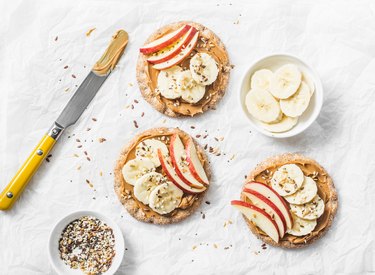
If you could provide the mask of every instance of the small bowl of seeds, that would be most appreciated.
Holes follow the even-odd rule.
[[[120,266],[123,258],[125,247],[123,235],[118,225],[113,221],[102,214],[92,211],[79,211],[70,214],[61,219],[54,227],[50,235],[49,244],[48,248],[50,261],[53,267],[58,274],[114,274]]]

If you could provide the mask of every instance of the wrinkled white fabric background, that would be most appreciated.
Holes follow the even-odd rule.
[[[4,187],[60,112],[109,42],[111,35],[122,27],[130,33],[130,43],[115,72],[111,75],[76,125],[67,130],[53,151],[49,162],[43,165],[12,210],[0,213],[0,274],[54,274],[47,257],[47,241],[53,225],[64,215],[78,209],[98,210],[112,218],[120,225],[125,238],[127,250],[118,274],[364,274],[375,272],[374,182],[375,120],[375,2],[371,1],[162,1],[11,1],[0,1],[0,93],[0,188]],[[207,130],[210,136],[205,140],[197,139],[204,145],[219,146],[223,154],[219,157],[210,154],[214,178],[206,199],[210,205],[204,203],[192,217],[177,225],[159,226],[138,222],[128,215],[114,194],[112,169],[122,147],[137,133],[155,126],[180,127],[195,136]],[[230,206],[230,200],[238,198],[245,174],[260,161],[269,156],[284,152],[301,152],[317,160],[327,169],[333,178],[339,194],[339,210],[331,229],[325,237],[306,249],[291,251],[270,247],[261,250],[261,242],[250,233],[239,213]],[[216,109],[196,118],[171,119],[160,114],[142,99],[136,83],[135,68],[139,47],[153,31],[167,23],[183,19],[201,22],[216,32],[227,46],[234,68],[227,93]],[[306,131],[297,137],[281,140],[266,137],[254,131],[242,113],[238,101],[241,78],[249,64],[261,56],[276,52],[288,52],[302,57],[319,72],[324,86],[324,106],[316,122]],[[84,33],[95,26],[95,31],[88,38]],[[84,148],[77,148],[76,137],[81,140]],[[91,162],[87,161],[84,154],[85,149],[91,157]],[[224,141],[216,142],[214,137],[224,136]],[[87,186],[86,178],[93,182],[94,188]],[[100,137],[108,139],[103,143],[97,142]],[[137,120],[139,128],[134,127],[133,120]],[[234,223],[223,227],[229,219]],[[125,107],[134,103],[135,109]]]

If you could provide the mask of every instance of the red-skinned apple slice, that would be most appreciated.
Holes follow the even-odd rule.
[[[182,48],[180,52],[172,58],[162,63],[157,64],[153,66],[153,68],[159,70],[163,70],[171,67],[181,62],[191,53],[195,46],[198,40],[199,32],[196,32],[195,34],[189,43],[186,47]]]
[[[276,205],[271,201],[260,193],[250,189],[245,189],[244,188],[243,193],[251,202],[251,203],[260,208],[266,211],[275,221],[277,225],[279,230],[279,235],[281,239],[283,237],[285,233],[287,228],[286,225],[286,221],[283,215]]]
[[[188,25],[185,25],[181,27],[181,28],[163,36],[162,37],[147,44],[140,48],[140,52],[144,54],[151,54],[158,51],[167,46],[173,43],[185,34],[192,27]]]
[[[180,52],[182,48],[186,47],[194,36],[197,31],[198,30],[193,27],[191,27],[186,34],[185,33],[182,37],[172,44],[162,49],[147,59],[148,62],[152,64],[156,64],[164,62],[172,58]]]
[[[202,164],[198,156],[195,145],[192,139],[189,139],[185,147],[186,147],[186,153],[188,165],[189,168],[191,173],[195,178],[197,180],[201,183],[205,185],[209,185],[209,181],[206,174]]]
[[[270,200],[276,205],[283,215],[285,219],[288,230],[292,228],[293,220],[288,206],[284,200],[279,194],[266,184],[258,182],[250,182],[246,184],[245,183],[244,189],[248,189],[253,190],[261,194]]]
[[[186,155],[184,146],[178,134],[174,134],[171,138],[169,149],[170,154],[172,163],[175,170],[180,179],[185,183],[191,187],[200,189],[205,187],[197,180],[195,178],[191,173],[186,160]]]
[[[186,184],[179,178],[174,169],[172,166],[171,161],[165,155],[164,157],[160,149],[158,149],[158,156],[163,170],[167,176],[169,180],[185,193],[194,194],[200,193],[206,190],[206,188],[202,188],[200,189],[194,188]]]
[[[279,242],[279,232],[278,227],[275,221],[271,217],[271,216],[262,209],[256,206],[243,201],[235,200],[230,203],[235,207],[242,213],[252,222],[277,243]]]

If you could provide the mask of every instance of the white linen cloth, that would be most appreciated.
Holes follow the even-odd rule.
[[[47,247],[49,232],[58,220],[70,212],[81,209],[97,210],[114,219],[122,228],[127,248],[119,274],[367,274],[375,271],[375,230],[374,205],[375,185],[373,179],[375,163],[375,1],[369,1],[151,1],[18,1],[0,1],[0,94],[0,188],[5,187],[28,155],[62,110],[93,64],[100,56],[116,30],[123,28],[129,32],[130,42],[119,64],[77,123],[66,131],[54,149],[49,163],[44,163],[12,210],[0,213],[0,274],[54,274],[48,260]],[[220,148],[221,156],[209,155],[213,172],[212,184],[203,204],[192,216],[179,224],[162,226],[141,223],[131,217],[118,201],[113,189],[113,167],[122,147],[137,133],[155,126],[179,127],[192,135],[209,133],[207,139],[197,138],[201,144]],[[245,174],[265,157],[285,152],[300,152],[319,161],[333,177],[339,196],[339,210],[332,227],[326,236],[306,249],[288,250],[269,247],[263,251],[260,242],[249,231],[239,213],[230,206],[230,200],[238,198]],[[141,96],[136,82],[135,69],[139,48],[150,34],[163,25],[180,20],[192,20],[202,23],[217,33],[227,47],[234,67],[226,95],[215,110],[193,118],[173,119],[159,114]],[[278,52],[286,52],[302,57],[319,72],[324,88],[324,106],[316,122],[301,135],[289,139],[277,140],[258,134],[249,124],[239,105],[239,89],[242,76],[250,64],[262,56]],[[96,28],[88,38],[85,34],[91,28]],[[224,137],[224,141],[216,141],[214,137]],[[90,188],[85,179],[90,180],[94,187]],[[135,128],[133,120],[138,121],[139,129]],[[86,160],[85,150],[92,161]],[[101,144],[98,138],[106,138]]]

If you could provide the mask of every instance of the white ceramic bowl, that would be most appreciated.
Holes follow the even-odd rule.
[[[123,236],[121,231],[118,225],[113,221],[107,217],[100,213],[92,211],[78,211],[70,214],[61,219],[54,227],[51,231],[48,246],[49,258],[52,266],[58,274],[73,275],[84,274],[81,270],[77,269],[73,269],[66,265],[60,257],[60,253],[58,249],[59,243],[58,243],[61,236],[62,232],[68,224],[74,220],[79,218],[83,216],[92,216],[98,218],[112,228],[114,234],[115,240],[115,248],[116,254],[109,269],[103,274],[107,275],[114,274],[119,267],[122,261],[124,253],[125,245]]]
[[[321,81],[316,71],[299,58],[295,56],[287,54],[273,54],[264,57],[252,64],[247,71],[242,79],[240,91],[240,103],[243,111],[254,128],[265,135],[277,138],[285,138],[294,136],[304,131],[313,123],[320,113],[323,103],[323,90]],[[251,76],[258,70],[263,69],[267,69],[274,71],[283,65],[287,64],[290,63],[297,65],[301,71],[307,73],[312,79],[315,85],[315,91],[311,98],[310,103],[307,109],[299,118],[298,124],[288,131],[280,133],[273,133],[264,129],[257,120],[250,115],[245,104],[245,99],[246,95],[250,89],[250,84]]]

